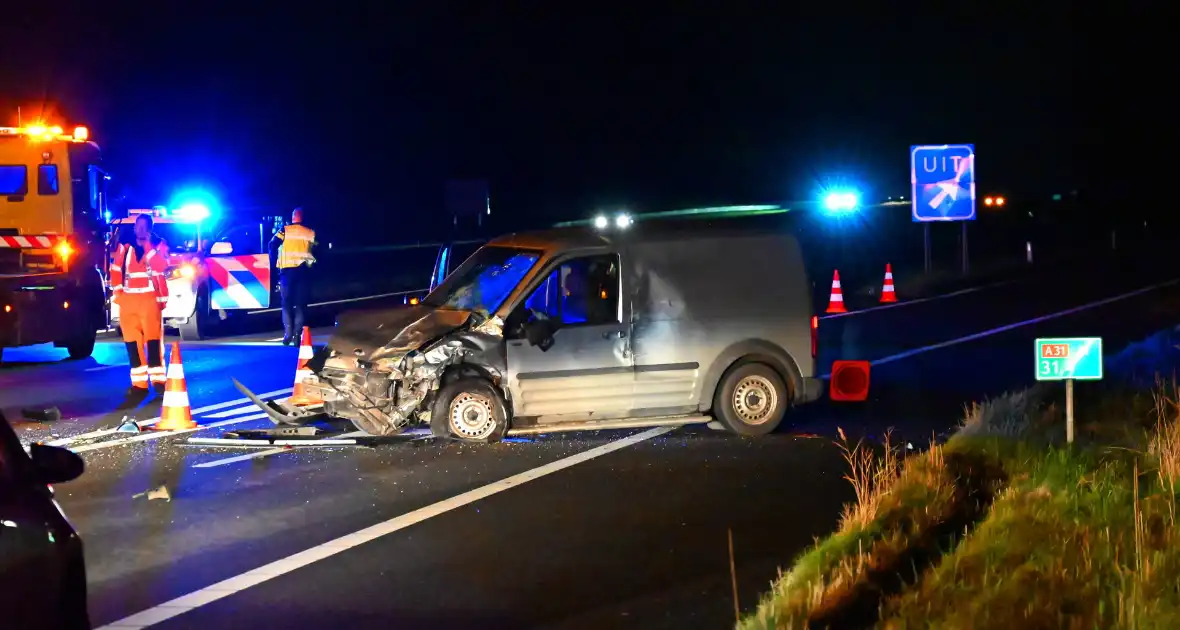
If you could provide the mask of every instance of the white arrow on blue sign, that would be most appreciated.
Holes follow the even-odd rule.
[[[911,147],[912,217],[915,222],[956,221],[972,220],[976,218],[975,191],[974,147],[971,143],[950,145],[920,145]]]

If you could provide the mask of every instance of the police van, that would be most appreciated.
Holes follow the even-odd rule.
[[[163,241],[167,252],[167,281],[169,299],[163,314],[165,326],[177,329],[183,340],[202,340],[213,334],[220,324],[236,313],[269,309],[275,289],[274,274],[268,252],[268,243],[275,225],[281,225],[280,217],[264,217],[258,221],[234,223],[220,229],[210,224],[208,211],[204,207],[191,206],[172,210],[158,206],[151,209],[129,209],[127,217],[112,221],[108,249],[112,257],[120,243],[131,243],[134,238],[134,223],[137,217],[146,214],[154,219],[154,234]],[[112,326],[118,325],[118,306],[112,303],[110,310]]]

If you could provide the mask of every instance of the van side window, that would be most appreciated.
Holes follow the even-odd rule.
[[[265,253],[260,236],[260,226],[256,224],[244,224],[234,226],[223,231],[216,240],[230,242],[233,249],[232,255],[236,256],[240,255]]]
[[[524,302],[524,307],[529,310],[526,321],[542,318],[558,321],[563,327],[581,325],[601,325],[619,322],[619,259],[615,254],[578,258],[566,261],[556,268],[541,282]]]
[[[58,166],[54,164],[43,164],[38,166],[38,194],[45,196],[57,195],[59,191]]]

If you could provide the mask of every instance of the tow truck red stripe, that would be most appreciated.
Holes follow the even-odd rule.
[[[62,237],[54,235],[37,235],[15,236],[6,236],[0,235],[0,248],[51,248]]]

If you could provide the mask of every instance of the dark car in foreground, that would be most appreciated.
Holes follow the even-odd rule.
[[[82,542],[54,499],[52,484],[70,481],[83,473],[84,463],[78,455],[66,449],[38,444],[31,445],[27,452],[4,416],[0,412],[0,626],[22,630],[49,629],[90,629]]]

